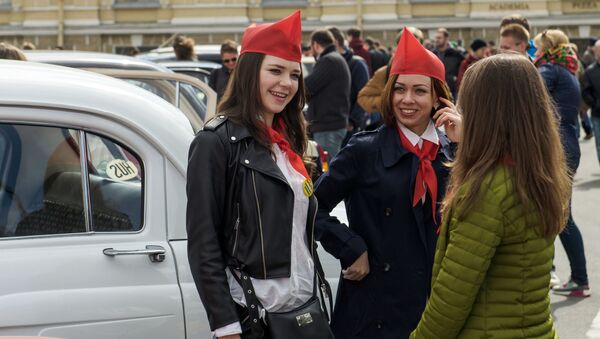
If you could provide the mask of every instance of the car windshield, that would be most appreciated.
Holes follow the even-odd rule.
[[[172,80],[158,79],[140,79],[124,78],[123,80],[146,90],[160,97],[181,110],[187,117],[195,131],[199,130],[200,125],[205,119],[207,114],[208,96],[199,89],[189,84]]]

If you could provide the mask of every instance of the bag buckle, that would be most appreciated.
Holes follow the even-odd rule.
[[[313,322],[313,319],[310,313],[310,312],[296,316],[296,320],[298,324],[299,327],[301,327],[309,324]]]

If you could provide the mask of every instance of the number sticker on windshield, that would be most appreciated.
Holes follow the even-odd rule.
[[[107,164],[106,171],[108,177],[114,180],[122,181],[126,181],[134,178],[138,176],[138,172],[137,168],[133,162],[127,160],[117,159],[111,161]]]

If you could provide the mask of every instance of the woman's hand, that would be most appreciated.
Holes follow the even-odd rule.
[[[349,280],[359,281],[363,279],[369,272],[369,267],[368,254],[366,250],[364,253],[359,256],[353,264],[346,269],[342,270],[343,278]]]
[[[458,112],[455,105],[449,100],[440,97],[439,100],[443,102],[447,106],[440,109],[434,114],[433,119],[435,123],[435,127],[438,128],[443,125],[447,136],[453,142],[460,142],[460,139],[462,131],[462,117]]]
[[[232,334],[234,335],[229,335],[220,337],[217,339],[241,339],[241,338],[240,334]]]

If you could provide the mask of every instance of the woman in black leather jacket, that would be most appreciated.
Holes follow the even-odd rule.
[[[314,262],[312,256],[315,251],[313,229],[317,201],[312,194],[312,183],[300,155],[304,154],[307,141],[305,121],[302,114],[304,103],[304,90],[300,62],[301,58],[300,13],[296,13],[276,23],[250,27],[245,31],[237,67],[230,80],[216,118],[208,122],[190,146],[187,188],[188,199],[187,212],[188,255],[192,273],[215,336],[219,338],[255,338],[244,293],[235,276],[243,272],[249,276],[259,302],[267,311],[278,312],[293,310],[307,302],[313,295]]]

